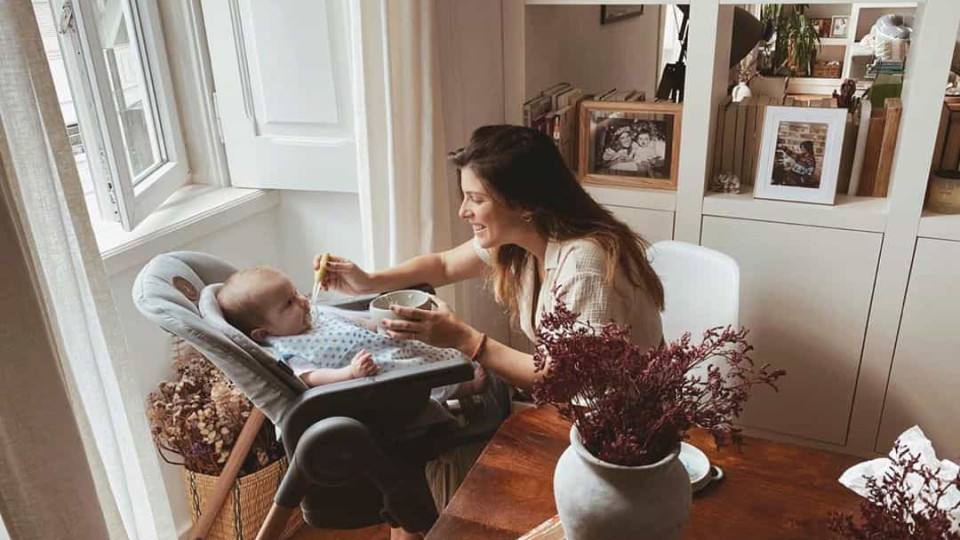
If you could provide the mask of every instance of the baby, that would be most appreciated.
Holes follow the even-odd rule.
[[[292,282],[283,273],[268,267],[243,269],[231,276],[217,294],[217,300],[227,321],[255,341],[268,347],[272,353],[283,361],[310,387],[344,381],[426,363],[452,359],[462,356],[458,350],[437,348],[418,341],[399,340],[377,333],[373,322],[364,318],[349,318],[331,313],[312,313],[308,299],[296,291]],[[485,389],[486,372],[478,365],[475,369],[475,378],[469,382],[435,388],[430,396],[439,401],[480,393]]]

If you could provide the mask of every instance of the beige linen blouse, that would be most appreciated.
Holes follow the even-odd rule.
[[[652,300],[642,287],[635,287],[620,268],[611,284],[606,281],[604,275],[605,254],[600,245],[590,239],[576,239],[564,241],[550,240],[547,244],[544,263],[546,276],[535,299],[536,258],[530,257],[524,270],[519,301],[519,319],[522,332],[535,344],[535,329],[544,314],[552,311],[558,300],[580,315],[580,320],[594,324],[606,324],[611,322],[631,326],[631,337],[634,344],[649,348],[659,346],[662,339],[661,315]],[[473,245],[478,256],[488,264],[493,264],[491,251],[481,247],[475,237]]]

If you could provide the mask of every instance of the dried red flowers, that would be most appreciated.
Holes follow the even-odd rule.
[[[710,430],[718,446],[731,442],[742,444],[740,431],[731,421],[739,415],[752,387],[759,383],[775,388],[775,381],[786,373],[782,370],[772,370],[766,365],[755,371],[746,329],[716,328],[707,330],[700,345],[692,345],[688,333],[679,341],[648,350],[630,343],[628,327],[611,324],[599,328],[577,321],[578,315],[560,303],[552,314],[545,314],[537,331],[538,343],[534,360],[537,371],[545,371],[533,390],[536,404],[555,404],[562,416],[575,422],[587,449],[599,459],[619,465],[632,466],[654,463],[674,450],[691,427],[698,426]]]
[[[951,507],[943,508],[945,496],[951,488],[960,489],[960,474],[952,481],[941,479],[934,470],[920,462],[920,456],[909,452],[907,448],[898,442],[895,448],[896,457],[891,459],[892,465],[880,480],[869,477],[866,482],[867,497],[861,504],[861,523],[857,524],[851,514],[832,513],[829,528],[849,540],[960,540],[960,531],[951,529],[950,513],[960,508],[960,502]],[[907,477],[920,479],[920,489],[910,489]]]

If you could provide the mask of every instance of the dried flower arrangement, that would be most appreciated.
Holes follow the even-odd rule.
[[[713,328],[707,331],[701,344],[692,346],[688,333],[679,341],[648,350],[630,343],[628,327],[611,324],[599,328],[577,321],[578,315],[560,303],[551,314],[545,314],[537,331],[538,343],[534,359],[536,370],[545,372],[533,389],[536,404],[554,404],[562,416],[575,422],[587,449],[597,458],[617,465],[632,466],[654,463],[676,449],[690,427],[698,426],[710,430],[718,447],[729,442],[742,445],[741,431],[731,423],[739,415],[752,387],[760,383],[776,389],[775,381],[786,373],[782,370],[771,370],[767,364],[755,371],[745,330]],[[706,377],[696,375],[697,368],[706,369]]]
[[[217,368],[193,348],[178,339],[174,344],[174,364],[177,380],[173,382],[162,382],[148,397],[147,415],[151,423],[151,433],[162,457],[165,450],[181,455],[183,463],[174,463],[164,458],[168,463],[184,465],[190,471],[215,476],[220,474],[251,411],[252,405]],[[273,463],[284,455],[282,444],[275,439],[273,425],[266,421],[240,470],[240,476],[254,472]]]
[[[960,528],[952,527],[951,513],[960,509],[960,501],[953,505],[944,504],[946,495],[952,488],[960,489],[960,474],[953,480],[943,479],[935,470],[920,462],[920,455],[912,453],[898,441],[895,450],[895,457],[891,459],[892,465],[879,481],[875,476],[866,480],[867,497],[861,504],[861,524],[856,523],[851,514],[833,512],[829,526],[831,530],[851,540],[960,540]],[[909,478],[920,478],[919,489],[911,489]]]

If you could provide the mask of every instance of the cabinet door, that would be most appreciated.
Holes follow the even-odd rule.
[[[674,212],[644,209],[621,206],[605,205],[617,218],[624,222],[651,244],[664,240],[670,240],[673,238]]]
[[[727,253],[740,264],[741,273],[740,322],[750,329],[749,340],[756,348],[754,359],[759,364],[769,363],[788,372],[781,381],[779,394],[765,388],[755,391],[741,418],[742,425],[840,445],[845,444],[848,425],[882,238],[881,234],[713,217],[704,217],[702,245]]]
[[[919,425],[934,444],[939,457],[954,459],[960,455],[960,339],[960,242],[919,238],[917,244],[884,406],[876,450],[885,453],[889,451],[898,435],[914,425]]]

